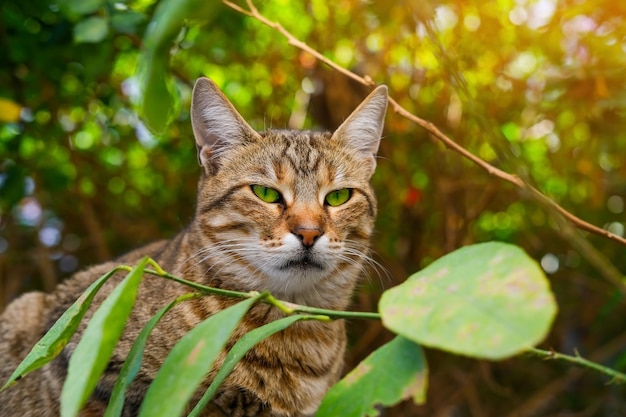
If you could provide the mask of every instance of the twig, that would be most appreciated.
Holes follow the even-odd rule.
[[[514,175],[495,167],[467,150],[444,134],[432,123],[418,117],[404,108],[393,98],[389,97],[389,102],[396,113],[415,123],[427,131],[446,146],[487,171],[490,174],[510,183],[527,192],[534,198],[556,210],[560,215],[580,229],[603,236],[626,246],[626,239],[583,220],[565,209],[541,192],[524,181],[519,176]],[[312,55],[317,59],[339,72],[356,81],[369,87],[377,85],[369,75],[361,76],[337,64],[294,36],[279,23],[268,19],[260,13],[251,0],[246,0],[249,11],[228,0],[222,0],[225,5],[245,15],[255,19],[277,31],[286,38],[289,44]]]
[[[574,356],[561,353],[550,350],[544,350],[536,348],[530,348],[527,353],[534,355],[550,360],[551,359],[564,361],[572,363],[591,369],[609,376],[613,379],[611,382],[622,383],[626,383],[626,374],[620,372],[583,358],[577,351]]]
[[[569,387],[575,381],[582,376],[584,372],[582,368],[572,368],[564,375],[550,382],[542,384],[542,388],[533,394],[521,405],[512,410],[506,417],[527,417],[536,416],[544,406],[555,398]],[[607,344],[591,353],[589,356],[593,362],[605,362],[608,358],[613,357],[623,351],[624,344],[626,344],[626,332],[611,341]]]

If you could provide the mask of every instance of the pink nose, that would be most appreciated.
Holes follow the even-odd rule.
[[[303,245],[308,248],[312,247],[316,240],[322,235],[322,231],[320,229],[316,228],[311,229],[307,228],[303,228],[297,227],[295,233],[301,240]]]

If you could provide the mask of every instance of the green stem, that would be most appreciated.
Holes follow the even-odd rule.
[[[613,378],[612,382],[622,383],[626,383],[626,374],[604,366],[581,357],[578,353],[574,356],[561,353],[550,350],[544,350],[536,348],[530,348],[528,353],[547,359],[560,360],[576,364],[580,366],[586,367],[609,376]]]
[[[250,298],[259,294],[256,292],[241,292],[216,288],[210,287],[180,278],[163,271],[160,267],[153,270],[147,269],[143,272],[162,277],[182,284],[200,291],[200,292],[229,297],[240,298]]]
[[[381,314],[373,312],[338,311],[295,304],[277,299],[268,292],[263,292],[260,301],[274,306],[287,315],[302,313],[313,315],[309,319],[324,321],[339,319],[366,319],[381,320]],[[551,351],[534,348],[530,348],[527,353],[547,359],[561,360],[579,365],[596,371],[612,377],[614,382],[626,383],[626,374],[620,372],[583,358],[577,354],[573,356]],[[146,269],[144,273],[160,276],[188,286],[204,293],[243,299],[247,298],[258,297],[259,293],[255,291],[249,292],[241,292],[210,287],[174,276],[164,271],[154,260],[150,259],[149,263],[155,270]],[[120,266],[116,269],[130,270],[133,268],[126,266]]]
[[[380,314],[372,312],[339,311],[319,308],[295,304],[277,299],[268,293],[263,297],[262,301],[274,306],[284,313],[288,315],[296,313],[305,313],[320,316],[325,316],[329,319],[371,319],[380,320]],[[166,272],[154,261],[150,259],[149,263],[154,269],[147,269],[143,272],[150,274],[166,278],[190,287],[204,293],[237,298],[250,298],[259,294],[256,292],[241,292],[210,287],[177,277]]]
[[[292,308],[294,312],[311,314],[318,315],[324,315],[334,319],[367,319],[380,320],[382,316],[378,313],[372,312],[338,311],[312,307],[287,303],[285,303]]]

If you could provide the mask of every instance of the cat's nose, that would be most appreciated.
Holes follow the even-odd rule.
[[[296,227],[294,233],[298,236],[302,243],[307,249],[313,246],[316,241],[322,234],[321,229],[317,228],[310,228]]]

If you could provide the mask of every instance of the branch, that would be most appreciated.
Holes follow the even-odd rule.
[[[328,320],[335,319],[375,319],[380,320],[380,314],[371,312],[339,311],[319,308],[295,304],[277,299],[268,293],[260,301],[274,306],[284,313],[288,315],[299,313],[303,313],[317,316],[318,321],[324,318]],[[245,299],[257,296],[258,292],[241,292],[211,287],[200,284],[177,277],[166,272],[154,261],[150,258],[149,263],[153,268],[144,270],[145,273],[165,278],[190,287],[202,293],[234,298]],[[125,265],[124,268],[130,268]]]
[[[617,371],[586,359],[580,356],[578,352],[573,356],[556,352],[552,350],[544,350],[536,348],[531,348],[527,353],[547,359],[560,360],[576,364],[599,372],[612,377],[612,382],[622,383],[626,383],[626,374]]]
[[[274,306],[288,315],[300,313],[308,314],[306,318],[321,321],[328,321],[336,319],[370,319],[381,320],[381,314],[373,312],[362,312],[330,310],[295,304],[277,299],[265,290],[260,301]],[[244,299],[258,297],[259,291],[242,292],[211,287],[196,283],[170,274],[161,268],[155,260],[148,258],[148,264],[154,269],[143,269],[145,273],[165,278],[190,287],[202,293]],[[578,355],[572,356],[552,351],[547,351],[531,347],[525,352],[549,359],[557,359],[573,363],[596,371],[611,376],[614,382],[626,383],[626,374],[619,372],[583,358]],[[110,272],[112,273],[116,270],[132,270],[132,266],[120,265]]]
[[[579,229],[600,235],[620,243],[626,246],[626,239],[583,220],[565,209],[541,192],[524,181],[519,176],[514,175],[495,167],[479,157],[473,154],[451,139],[437,128],[434,124],[418,117],[407,110],[390,96],[389,101],[396,113],[415,123],[427,131],[445,145],[485,170],[490,174],[510,183],[527,192],[534,198],[552,208]],[[222,0],[225,5],[245,15],[255,19],[277,31],[286,38],[289,44],[314,56],[315,58],[348,77],[368,87],[374,87],[376,84],[369,75],[361,76],[337,64],[295,37],[279,23],[268,19],[260,13],[251,0],[246,0],[249,11],[228,0]]]

